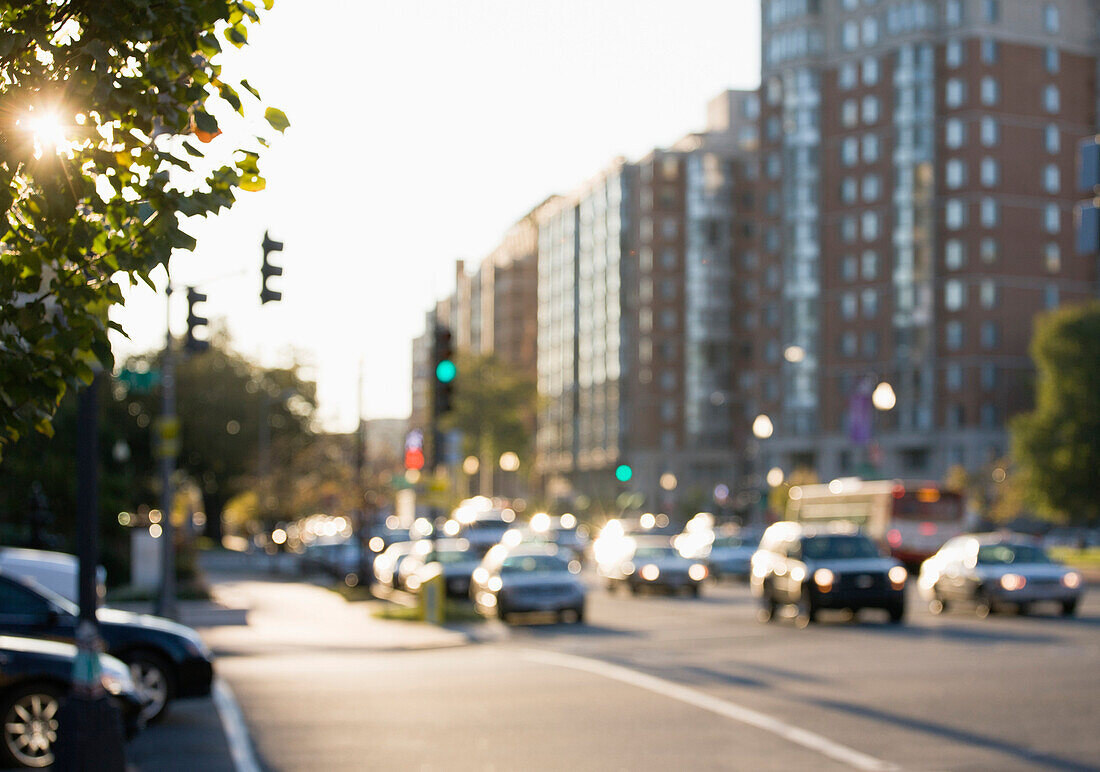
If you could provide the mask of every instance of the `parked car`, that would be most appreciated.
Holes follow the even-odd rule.
[[[751,560],[751,593],[762,602],[761,618],[766,621],[775,619],[780,606],[794,605],[797,609],[796,622],[802,627],[816,620],[818,612],[823,609],[845,609],[855,613],[865,608],[886,609],[891,623],[901,623],[905,614],[905,587],[908,576],[906,569],[895,559],[883,556],[874,542],[866,535],[845,524],[807,525],[794,522],[782,522],[771,525],[765,532]]]
[[[417,542],[411,541],[404,541],[391,544],[379,555],[374,560],[373,570],[375,581],[379,586],[391,590],[402,589],[399,571],[402,563],[414,549]]]
[[[499,543],[505,534],[512,526],[515,520],[515,513],[509,509],[493,509],[477,513],[471,517],[462,521],[457,521],[456,527],[450,528],[444,525],[444,532],[466,540],[473,549],[478,550],[482,556],[493,546]]]
[[[2,547],[0,551],[0,571],[15,576],[22,576],[33,580],[47,589],[74,603],[78,602],[79,572],[79,562],[76,556],[70,554],[52,551],[7,547]],[[100,602],[106,597],[106,570],[100,565],[97,569],[97,591]]]
[[[210,693],[213,676],[213,654],[193,629],[166,619],[101,607],[97,613],[101,635],[109,653],[127,664],[139,692],[147,701],[142,713],[143,719],[150,722],[159,719],[171,701],[178,698],[206,696]],[[78,612],[76,605],[29,580],[0,574],[0,634],[31,637],[71,642],[75,640]]]
[[[0,636],[0,718],[3,740],[0,746],[0,767],[44,768],[54,762],[54,746],[59,732],[58,711],[61,701],[72,688],[72,677],[77,649],[71,644],[22,637]],[[132,736],[142,725],[141,713],[144,703],[125,664],[110,655],[99,654],[101,685],[120,710],[128,736]]]
[[[690,545],[699,544],[689,551],[680,550],[686,557],[698,560],[705,564],[712,579],[719,580],[730,578],[748,582],[751,570],[751,559],[759,544],[763,531],[759,529],[742,528],[728,529],[722,528],[708,534],[712,538],[703,540],[697,539],[686,541]]]
[[[522,544],[513,548],[501,545],[492,549],[473,573],[470,588],[470,595],[479,613],[506,621],[515,613],[540,612],[554,613],[562,622],[568,619],[577,623],[584,622],[586,590],[576,575],[581,571],[580,563],[567,552],[551,544]]]
[[[917,588],[934,613],[940,613],[956,602],[973,605],[980,617],[986,617],[998,604],[1012,604],[1022,614],[1027,613],[1035,603],[1051,602],[1059,604],[1063,615],[1068,616],[1075,614],[1083,589],[1084,582],[1080,574],[1054,561],[1038,540],[1014,533],[991,533],[958,536],[950,540],[935,554],[921,565]]]
[[[682,591],[698,597],[702,583],[707,578],[707,569],[703,563],[685,558],[671,543],[670,538],[663,536],[635,536],[625,538],[620,550],[616,551],[611,559],[597,563],[597,574],[605,580],[609,590],[625,587],[636,595],[643,589],[660,589],[672,592]]]
[[[424,566],[433,563],[439,563],[442,569],[448,597],[466,599],[469,594],[471,576],[480,563],[483,556],[482,552],[474,548],[466,539],[456,538],[446,538],[433,540],[420,540],[412,552],[401,564],[399,571],[400,580],[404,588],[411,592],[418,592],[421,582],[417,575]]]

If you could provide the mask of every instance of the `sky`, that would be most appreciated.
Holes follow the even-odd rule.
[[[176,252],[170,266],[174,289],[195,285],[209,297],[199,312],[228,329],[233,349],[270,367],[299,363],[304,377],[317,382],[321,424],[329,431],[351,431],[359,418],[406,417],[410,412],[411,347],[435,301],[453,292],[456,258],[475,268],[513,223],[549,195],[573,190],[621,155],[634,160],[704,126],[706,102],[728,88],[755,88],[759,80],[759,2],[752,0],[488,0],[279,0],[250,31],[248,47],[222,56],[225,80],[245,78],[289,118],[291,127],[273,138],[259,165],[268,187],[260,193],[240,193],[232,210],[186,226],[199,242],[194,252]],[[114,337],[116,360],[163,346],[166,316],[164,293],[135,287],[114,315],[130,338]],[[271,283],[284,294],[280,303],[259,304],[261,244],[265,232],[286,246],[272,259],[285,273]],[[177,336],[186,329],[183,291],[171,296],[171,326]],[[257,127],[235,124],[206,148],[214,153]]]

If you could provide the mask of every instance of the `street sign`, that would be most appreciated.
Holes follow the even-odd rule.
[[[155,455],[160,458],[174,458],[179,455],[180,445],[180,420],[175,416],[158,418],[155,425]]]

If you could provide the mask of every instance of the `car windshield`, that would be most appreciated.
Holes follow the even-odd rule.
[[[500,570],[500,574],[537,573],[556,573],[568,570],[568,564],[560,558],[550,555],[520,555],[508,557],[504,560]]]
[[[802,558],[811,560],[838,559],[873,558],[881,556],[878,549],[868,538],[860,536],[823,535],[805,538],[802,542]]]
[[[458,563],[474,559],[474,555],[467,551],[451,550],[445,551],[438,551],[430,553],[426,562],[437,562],[443,564],[451,564]]]
[[[745,546],[754,546],[750,543],[745,541],[739,536],[728,536],[716,538],[713,543],[713,548],[735,548]]]
[[[648,546],[644,547],[639,547],[635,552],[633,556],[635,560],[644,560],[665,559],[678,556],[679,553],[671,546],[666,547],[662,546]]]
[[[1032,545],[994,544],[979,547],[977,557],[978,564],[987,565],[1001,565],[1035,563],[1052,563],[1051,559],[1042,548]]]

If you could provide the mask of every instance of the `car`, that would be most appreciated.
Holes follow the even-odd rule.
[[[522,544],[511,548],[501,544],[490,550],[471,576],[470,596],[478,612],[486,616],[494,616],[506,622],[514,614],[536,612],[552,613],[561,621],[584,622],[586,589],[577,576],[581,569],[580,563],[567,552],[554,545],[538,544]]]
[[[712,579],[718,581],[729,578],[748,582],[751,571],[751,559],[759,544],[762,533],[760,529],[741,528],[733,530],[720,529],[713,533],[713,539],[685,556],[699,560],[705,564]]]
[[[1039,540],[1013,533],[964,534],[949,540],[940,550],[922,564],[918,578],[918,591],[934,613],[941,613],[955,603],[973,605],[979,617],[985,617],[998,605],[1007,604],[1015,606],[1019,613],[1027,614],[1035,603],[1052,602],[1059,605],[1063,616],[1074,616],[1083,591],[1084,583],[1081,574],[1054,561]]]
[[[611,559],[597,563],[597,574],[603,578],[609,590],[613,591],[621,587],[627,588],[636,595],[642,590],[660,589],[671,592],[683,591],[692,596],[700,595],[700,588],[708,573],[705,565],[701,562],[685,558],[672,544],[667,536],[635,536],[626,538]]]
[[[77,648],[72,644],[13,636],[0,636],[0,724],[3,741],[0,745],[0,767],[44,768],[52,764],[58,731],[58,711],[62,700],[71,690]],[[100,683],[119,710],[128,736],[133,736],[143,725],[141,714],[145,703],[133,681],[128,667],[121,661],[107,654],[99,654]]]
[[[33,580],[44,587],[74,603],[78,602],[79,572],[79,562],[76,556],[60,552],[22,548],[5,547],[0,549],[0,571],[12,575],[23,576]],[[101,601],[106,597],[106,570],[98,565],[96,575],[97,593]]]
[[[751,560],[750,586],[752,595],[761,602],[760,618],[765,621],[776,619],[780,608],[793,605],[796,609],[796,622],[800,628],[816,621],[818,612],[824,609],[849,610],[854,614],[865,608],[886,609],[891,624],[903,622],[906,608],[905,594],[908,572],[896,559],[882,555],[877,545],[864,533],[847,524],[842,523],[810,525],[786,521],[773,524],[765,532]]]
[[[515,519],[515,513],[509,509],[489,509],[460,520],[452,521],[456,525],[444,524],[444,533],[465,539],[475,549],[484,554],[493,546],[499,543],[507,531],[511,529]]]
[[[416,547],[402,563],[399,569],[399,575],[403,588],[411,592],[417,592],[422,584],[418,574],[424,566],[433,563],[438,563],[442,566],[447,598],[468,599],[471,576],[480,563],[484,553],[474,548],[466,539],[455,538],[431,539],[418,540]]]
[[[402,589],[399,571],[402,563],[414,549],[418,542],[412,541],[405,541],[392,543],[380,554],[374,560],[373,571],[376,584],[390,590]]]
[[[97,610],[100,633],[108,653],[127,663],[138,690],[147,700],[142,712],[144,721],[152,722],[160,719],[171,701],[178,698],[199,697],[210,694],[213,677],[213,654],[193,629],[163,618],[102,607]],[[75,641],[78,616],[77,605],[28,580],[0,573],[0,634],[40,638],[70,642]]]

